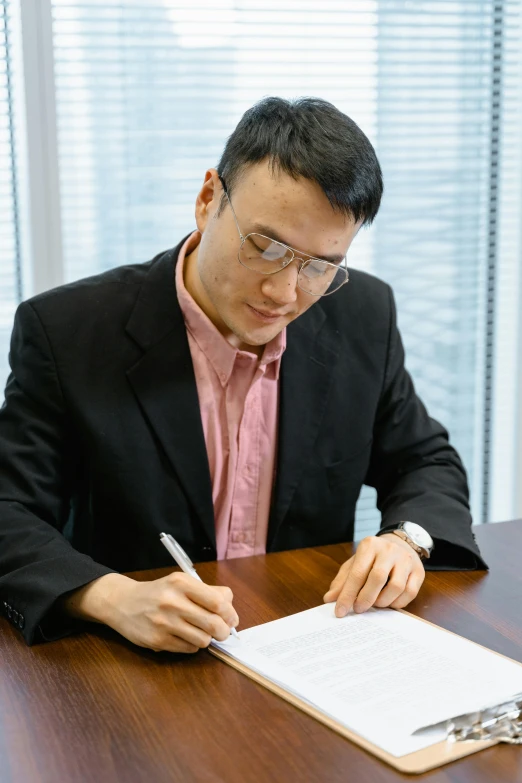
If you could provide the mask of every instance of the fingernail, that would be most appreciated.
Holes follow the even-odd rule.
[[[346,607],[342,605],[340,605],[336,607],[336,616],[339,617],[343,617],[347,614],[347,610],[348,611]]]

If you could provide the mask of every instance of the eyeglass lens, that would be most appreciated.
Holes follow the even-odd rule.
[[[254,233],[244,238],[240,248],[239,259],[245,267],[263,274],[273,274],[288,265],[294,259],[294,254],[290,249],[278,242],[262,235]],[[344,267],[339,267],[328,262],[313,258],[307,260],[305,265],[301,267],[298,277],[298,284],[301,289],[315,296],[322,296],[335,292],[347,279],[347,274]]]

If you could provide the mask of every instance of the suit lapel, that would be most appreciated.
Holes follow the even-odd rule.
[[[326,315],[319,303],[287,328],[287,345],[281,364],[277,476],[269,523],[267,551],[271,548],[282,521],[288,509],[318,433],[327,402],[338,354],[336,347],[338,341],[325,323]]]
[[[127,325],[127,331],[144,351],[144,355],[126,373],[142,410],[170,462],[174,468],[189,501],[200,520],[211,544],[215,547],[215,532],[211,482],[194,372],[185,326],[176,294],[174,275],[175,264],[183,242],[154,262],[140,290],[135,307]]]

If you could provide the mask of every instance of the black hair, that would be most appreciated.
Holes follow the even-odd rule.
[[[382,172],[373,146],[355,122],[327,101],[312,97],[304,97],[291,101],[276,97],[267,97],[248,109],[229,138],[216,170],[230,195],[246,166],[268,159],[273,174],[282,171],[296,179],[303,177],[318,183],[334,209],[368,225],[372,222],[378,212],[383,190]],[[224,207],[224,196],[218,212]]]

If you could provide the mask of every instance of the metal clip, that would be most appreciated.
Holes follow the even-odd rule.
[[[447,722],[448,739],[452,741],[492,740],[505,743],[522,745],[522,692],[513,697],[511,701],[492,707],[486,708],[480,711],[459,716]]]

